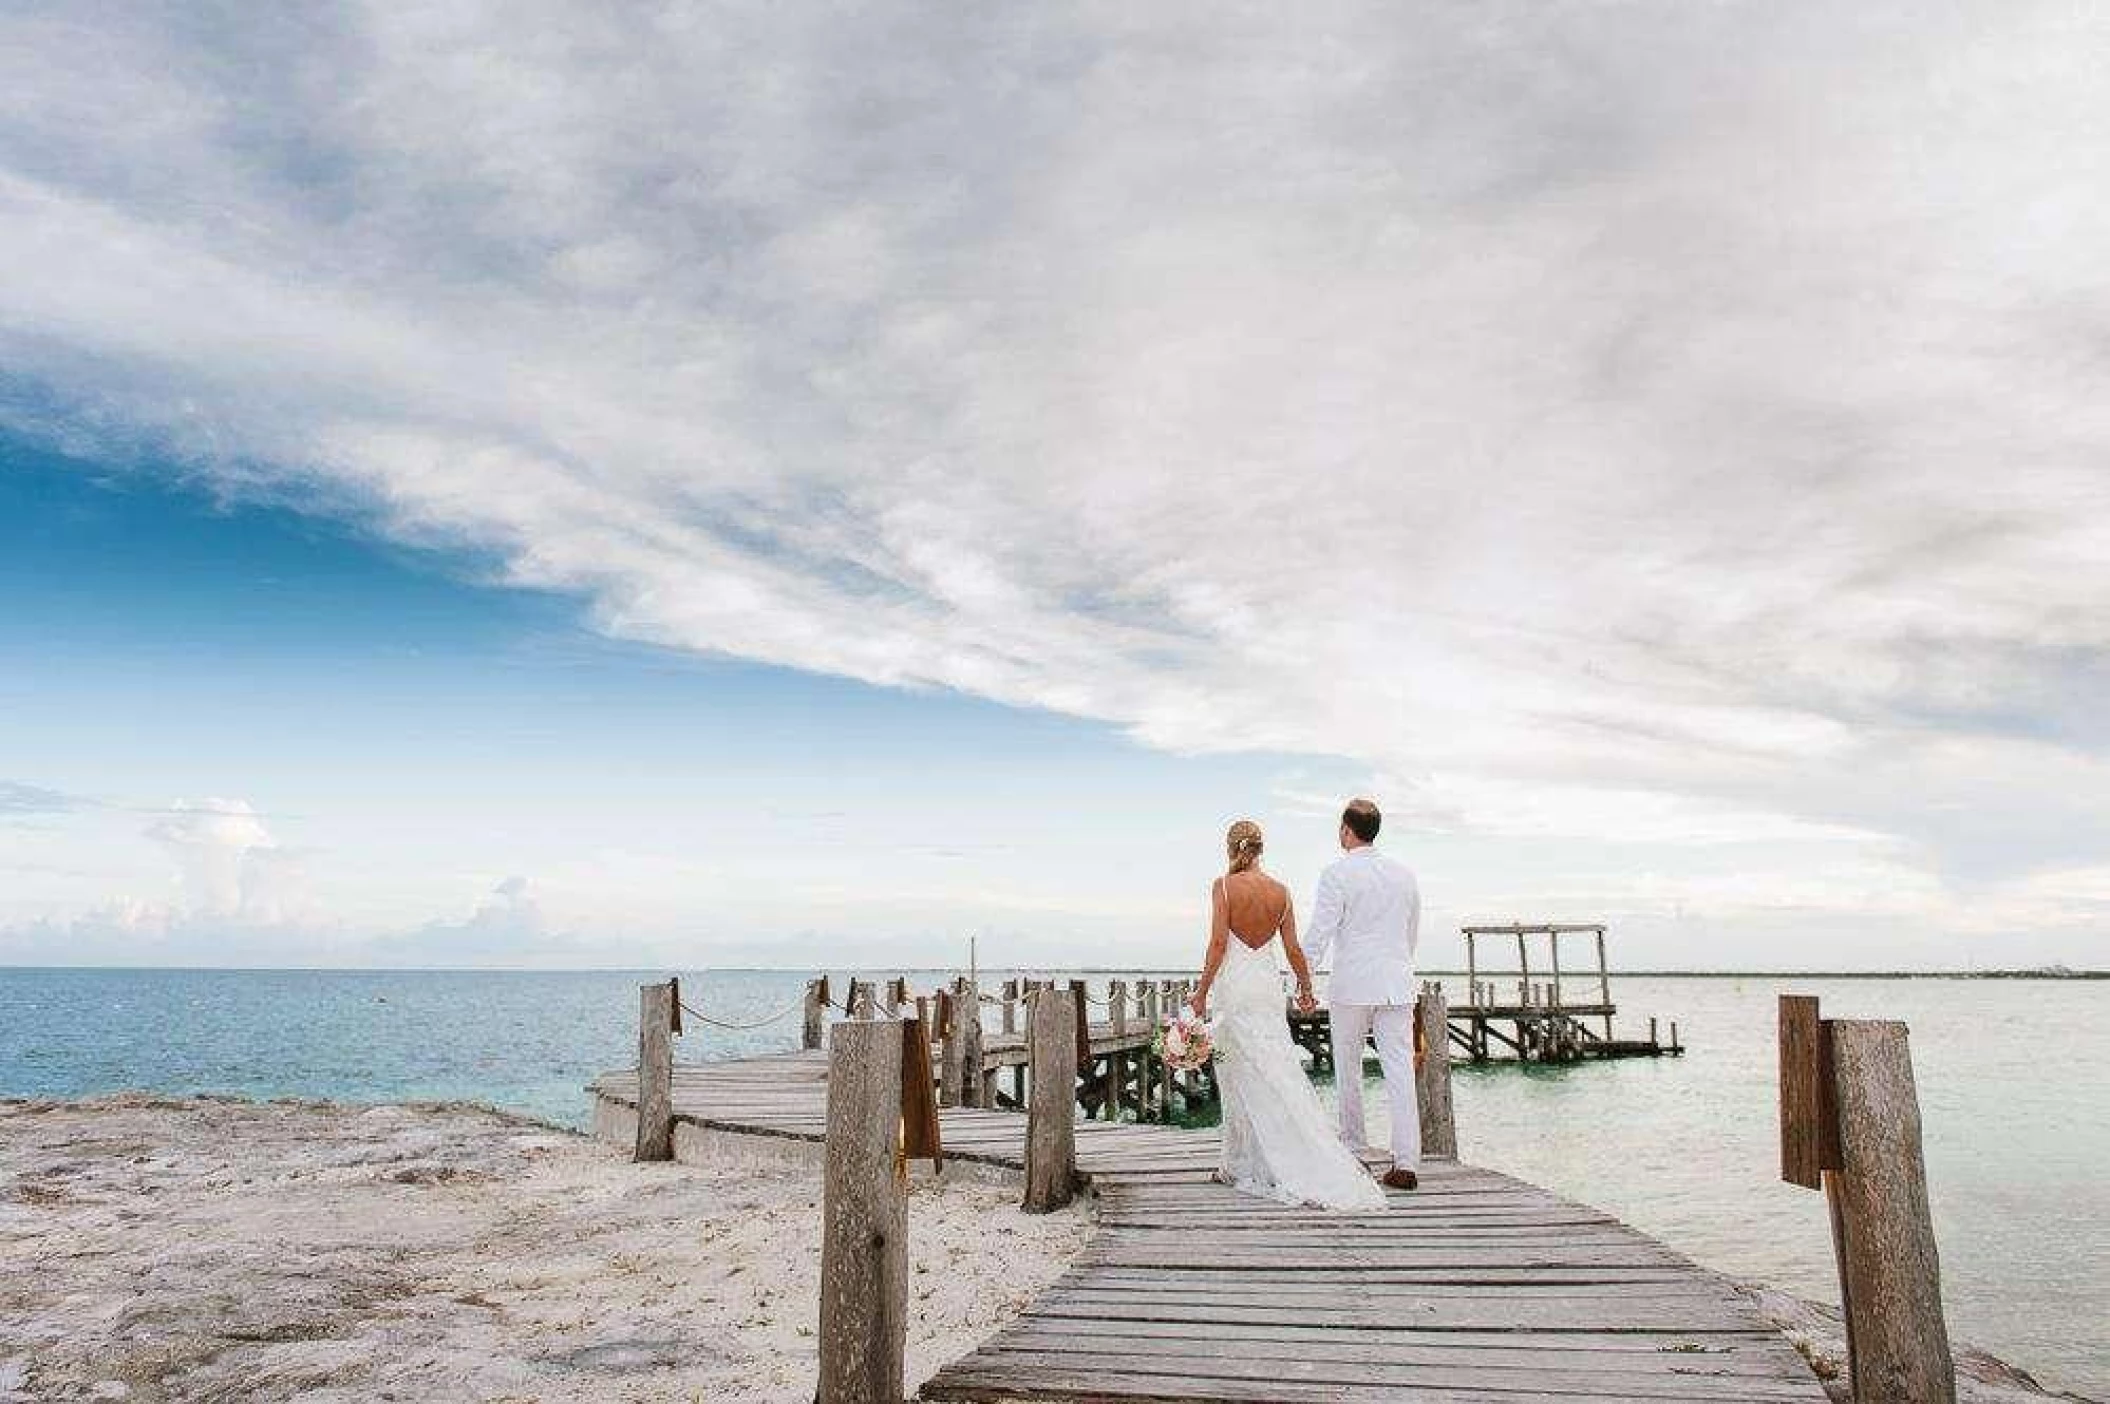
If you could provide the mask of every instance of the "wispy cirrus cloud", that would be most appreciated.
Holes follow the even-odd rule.
[[[0,816],[24,815],[63,814],[94,806],[97,802],[89,798],[22,782],[0,779]]]
[[[1618,6],[1234,6],[811,14],[729,8],[432,12],[347,4],[264,20],[81,6],[13,18],[0,65],[0,260],[34,274],[0,284],[8,420],[69,442],[170,449],[214,486],[369,513],[401,538],[487,552],[507,580],[579,593],[610,633],[902,686],[933,686],[1105,720],[1173,750],[1249,748],[1353,757],[1387,778],[1400,810],[1462,835],[1624,844],[1623,872],[1669,847],[1742,845],[1751,870],[1790,882],[1824,851],[1954,892],[2110,854],[2110,791],[2050,779],[2102,771],[2110,743],[2100,698],[2110,646],[2110,341],[2099,250],[2110,237],[2106,21],[2066,5],[1690,6],[1640,1]]]

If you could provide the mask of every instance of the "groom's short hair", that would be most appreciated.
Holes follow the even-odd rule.
[[[1357,798],[1350,801],[1343,811],[1342,823],[1364,843],[1374,842],[1380,830],[1382,819],[1380,811],[1374,802],[1366,798]]]

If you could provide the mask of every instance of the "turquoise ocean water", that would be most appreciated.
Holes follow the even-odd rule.
[[[1837,1296],[1822,1198],[1776,1179],[1774,997],[1781,992],[1817,993],[1832,1016],[1898,1018],[1910,1023],[1951,1332],[2081,1394],[2110,1396],[2110,982],[1632,978],[1614,984],[1624,1017],[1678,1019],[1687,1057],[1559,1068],[1459,1067],[1455,1094],[1463,1154],[1613,1211],[1710,1266],[1830,1301]],[[577,1128],[588,1115],[583,1085],[595,1072],[633,1061],[638,983],[639,973],[140,971],[0,969],[0,1095],[69,1097],[125,1088],[370,1101],[455,1098],[489,1102]],[[696,972],[683,974],[685,997],[731,1022],[759,1019],[795,1005],[805,976],[778,972]],[[691,1028],[679,1056],[699,1061],[787,1047],[796,1041],[796,1016],[753,1033]]]

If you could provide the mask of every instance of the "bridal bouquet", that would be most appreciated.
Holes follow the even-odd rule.
[[[1158,1032],[1154,1041],[1154,1048],[1158,1056],[1169,1067],[1182,1072],[1198,1069],[1209,1061],[1214,1051],[1207,1023],[1188,1008],[1181,1006]]]

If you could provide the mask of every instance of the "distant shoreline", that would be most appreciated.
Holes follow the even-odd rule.
[[[570,975],[662,974],[673,966],[566,967],[562,968],[483,966],[412,967],[349,966],[228,967],[181,965],[20,965],[0,962],[0,972],[81,972],[96,971],[258,974],[469,974]],[[1823,970],[1717,970],[1615,969],[1610,972],[1616,978],[1711,979],[2110,981],[2110,969],[2052,969],[1831,971]],[[1161,975],[1186,970],[1191,966],[1098,964],[1063,967],[998,962],[980,967],[985,971],[1030,971],[1052,975]],[[824,969],[815,965],[763,966],[686,965],[678,968],[707,973],[797,975],[867,970],[866,966],[831,963]],[[904,974],[959,970],[959,964],[873,965],[870,970],[893,970]],[[1465,976],[1469,972],[1455,968],[1428,968],[1417,973],[1428,976]],[[1569,971],[1564,978],[1595,978],[1595,972]],[[1480,973],[1496,980],[1514,972],[1493,970]]]

